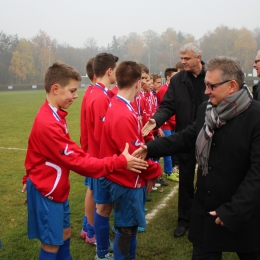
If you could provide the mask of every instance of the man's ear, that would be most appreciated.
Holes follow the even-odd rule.
[[[238,91],[239,91],[239,85],[238,84],[235,80],[231,80],[230,83],[230,93],[232,94]]]

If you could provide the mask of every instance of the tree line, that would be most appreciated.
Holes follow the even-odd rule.
[[[185,34],[172,28],[166,29],[163,33],[159,34],[151,30],[145,31],[141,35],[134,32],[132,32],[126,36],[117,37],[113,36],[111,43],[106,47],[99,47],[94,38],[88,38],[84,43],[82,48],[75,48],[67,44],[59,44],[56,39],[52,39],[45,32],[41,30],[34,36],[30,39],[19,38],[17,35],[9,35],[0,30],[0,85],[15,84],[38,84],[43,82],[44,73],[47,69],[54,61],[59,60],[69,64],[74,67],[83,75],[85,75],[85,67],[88,60],[92,57],[101,52],[109,52],[119,57],[119,61],[128,60],[133,60],[144,64],[148,66],[151,72],[156,73],[163,73],[167,67],[174,67],[179,60],[179,50],[181,46],[189,42],[197,42],[203,51],[202,60],[206,61],[211,58],[218,55],[223,55],[235,57],[239,59],[243,68],[246,73],[252,73],[253,61],[257,51],[260,50],[260,28],[258,27],[251,31],[244,27],[240,29],[232,28],[223,25],[218,27],[213,31],[206,32],[200,39],[196,39],[192,34]]]

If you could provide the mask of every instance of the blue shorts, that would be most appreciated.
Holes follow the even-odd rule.
[[[110,194],[108,190],[104,188],[103,187],[99,179],[97,179],[93,178],[93,190],[94,202],[98,204],[105,204],[112,203],[112,200]],[[103,179],[102,177],[101,179]]]
[[[89,189],[92,190],[93,190],[93,178],[89,177],[85,177],[85,182],[84,183],[86,187],[87,185]]]
[[[102,183],[103,187],[107,189],[110,193],[112,198],[113,211],[114,215],[114,226],[118,228],[119,227],[127,227],[136,226],[145,227],[146,223],[144,209],[146,194],[146,187],[138,188],[135,189],[124,187],[115,183],[113,183],[104,178],[103,177]]]
[[[55,202],[43,196],[36,188],[29,178],[27,181],[27,194],[28,226],[28,239],[38,238],[42,244],[47,244],[56,246],[63,245],[63,229],[70,227],[70,209],[68,199],[62,203]]]

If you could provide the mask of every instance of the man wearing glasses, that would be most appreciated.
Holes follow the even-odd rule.
[[[255,59],[253,67],[256,69],[257,75],[259,78],[260,76],[260,51],[258,51]],[[260,86],[259,88],[260,83],[258,82],[257,84],[253,86],[253,96],[255,100],[260,101]]]
[[[206,87],[205,94],[209,97],[209,101],[204,103],[199,107],[196,121],[182,131],[171,136],[158,139],[150,142],[135,152],[134,156],[147,157],[157,157],[189,150],[196,146],[196,156],[198,163],[197,183],[192,208],[189,232],[189,239],[193,244],[193,253],[192,260],[220,260],[223,252],[236,252],[240,260],[255,260],[260,259],[260,167],[260,103],[254,100],[250,91],[244,83],[244,74],[237,60],[221,56],[209,60],[206,65],[205,83]]]
[[[180,57],[184,66],[184,69],[172,77],[167,91],[164,96],[159,109],[144,127],[142,131],[144,135],[148,134],[154,127],[158,128],[172,116],[176,114],[176,132],[180,131],[195,121],[198,108],[202,102],[206,101],[209,98],[204,94],[205,88],[204,80],[205,76],[205,72],[203,67],[204,63],[201,59],[202,57],[202,52],[198,46],[194,43],[189,43],[181,47],[180,52]],[[194,146],[194,149],[188,152],[178,154],[179,162],[179,183],[178,206],[178,226],[174,231],[174,237],[179,237],[183,236],[189,227],[189,223],[192,203],[194,195],[194,175],[196,162]]]

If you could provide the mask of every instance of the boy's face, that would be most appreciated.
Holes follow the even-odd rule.
[[[149,82],[149,86],[151,91],[153,88],[153,79],[150,77]]]
[[[141,81],[141,87],[144,92],[146,92],[150,90],[150,86],[149,82],[150,84],[150,79],[148,74],[144,72],[142,72]]]
[[[171,76],[167,76],[166,78],[166,82],[169,83],[170,83],[170,79],[176,74],[179,72],[173,72],[172,71]]]
[[[110,84],[115,84],[116,82],[116,71],[118,64],[119,63],[116,63],[116,67],[112,70],[111,68],[110,75]]]
[[[55,100],[57,104],[57,108],[61,108],[66,109],[71,105],[78,96],[77,92],[78,86],[78,81],[73,79],[71,79],[68,84],[64,87],[62,87],[59,85],[54,86],[54,91],[56,99]]]
[[[141,78],[139,81],[138,79],[137,86],[135,94],[135,99],[137,97],[141,89]]]
[[[153,90],[157,92],[161,86],[161,78],[157,78],[153,83]]]

